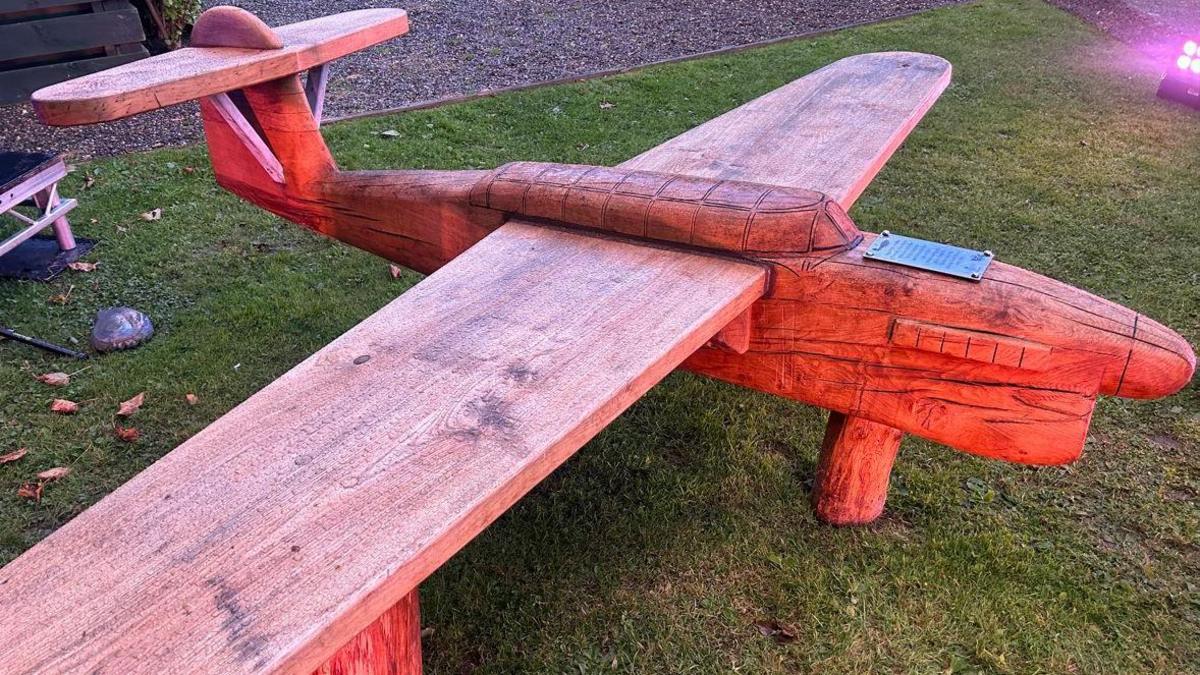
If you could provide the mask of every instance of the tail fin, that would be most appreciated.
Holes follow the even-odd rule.
[[[135,62],[41,89],[33,95],[33,105],[40,119],[47,125],[68,126],[105,122],[191,100],[211,96],[302,73],[350,53],[404,34],[408,28],[407,13],[399,9],[368,9],[338,14],[270,29],[251,13],[232,7],[214,7],[200,16],[193,31],[193,46]]]
[[[408,27],[406,12],[398,9],[372,9],[348,12],[271,29],[247,10],[226,6],[209,9],[199,17],[191,35],[193,46],[44,88],[33,94],[33,106],[45,124],[64,126],[110,121],[198,98],[216,182],[239,196],[292,221],[319,229],[331,220],[321,194],[320,182],[336,173],[337,167],[319,131],[328,61],[405,33]],[[299,74],[308,72],[303,84]]]

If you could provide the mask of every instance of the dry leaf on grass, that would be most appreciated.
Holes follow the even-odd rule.
[[[51,373],[47,373],[37,376],[37,379],[41,382],[50,386],[57,387],[62,387],[70,384],[70,378],[69,374],[62,372],[55,372]]]
[[[73,414],[77,412],[79,408],[79,404],[70,400],[62,399],[55,399],[52,403],[50,408],[52,412],[62,414]]]
[[[82,261],[76,261],[78,262],[69,263],[68,266],[71,270],[81,272],[91,272],[95,270],[99,263],[84,262]]]
[[[18,488],[17,495],[23,498],[30,499],[34,501],[40,501],[43,489],[43,484],[39,482],[40,483],[24,483]]]
[[[141,219],[148,221],[156,221],[161,219],[163,208],[156,208],[144,213],[140,215]]]
[[[52,304],[64,305],[69,302],[74,288],[72,284],[65,293],[55,294],[48,299],[48,302]]]
[[[399,266],[394,264],[389,264],[389,273],[393,279],[397,279],[401,277],[403,273],[403,268]]]
[[[140,433],[138,429],[134,427],[130,427],[128,428],[118,425],[114,427],[114,433],[120,440],[131,443],[137,441],[140,437]]]
[[[0,465],[1,465],[17,461],[26,455],[28,451],[27,448],[23,447],[0,456]]]
[[[187,403],[194,406],[198,403],[198,396],[192,393],[187,393],[185,396]]]
[[[758,621],[753,623],[762,636],[772,638],[777,644],[786,644],[794,641],[798,638],[794,628],[779,623],[772,620],[770,621]]]
[[[144,402],[145,392],[141,392],[132,398],[121,403],[116,414],[119,416],[127,417],[132,415],[137,412]]]
[[[600,109],[610,109],[616,106],[613,102],[603,101],[599,105]]]
[[[72,470],[68,467],[53,467],[55,468],[48,469],[37,474],[37,477],[42,480],[48,482],[60,479],[68,475]]]

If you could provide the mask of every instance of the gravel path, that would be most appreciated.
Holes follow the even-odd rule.
[[[614,69],[731,46],[888,17],[957,2],[953,0],[729,0],[417,0],[407,4],[412,32],[402,38],[335,62],[325,113],[331,117],[396,107],[435,98]],[[0,108],[1,148],[61,151],[79,159],[191,142],[201,137],[195,104],[186,104],[108,124],[55,130],[38,124],[27,104]],[[206,4],[237,4],[259,15],[271,26],[352,9],[397,5],[396,0],[333,0],[317,3],[300,0],[206,0]]]
[[[1166,62],[1179,54],[1179,49],[1186,40],[1200,38],[1200,0],[1049,0],[1052,4],[1071,12],[1159,62]]]

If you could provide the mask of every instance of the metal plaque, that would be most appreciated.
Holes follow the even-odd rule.
[[[940,273],[974,281],[980,281],[994,256],[991,251],[979,251],[893,234],[885,230],[874,241],[864,253],[864,258]]]

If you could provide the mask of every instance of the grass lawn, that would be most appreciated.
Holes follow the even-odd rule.
[[[832,529],[815,522],[807,503],[824,412],[681,373],[656,388],[422,586],[427,672],[1050,672],[1200,671],[1200,394],[1195,385],[1165,402],[1101,401],[1084,458],[1072,467],[1037,469],[976,459],[918,439],[905,439],[884,518],[865,529]],[[853,210],[859,225],[996,250],[1001,259],[1057,277],[1143,311],[1200,343],[1200,116],[1154,99],[1155,74],[1129,52],[1068,15],[1034,0],[988,0],[897,21],[733,55],[426,111],[333,125],[326,135],[344,167],[488,167],[516,159],[612,164],[841,56],[902,48],[935,53],[954,62],[955,82]],[[79,165],[63,191],[81,199],[73,218],[81,235],[101,238],[93,273],[70,273],[51,284],[0,282],[0,322],[54,341],[84,340],[97,307],[128,303],[151,314],[160,333],[144,348],[77,364],[10,343],[0,345],[0,453],[27,446],[26,458],[0,467],[0,562],[6,562],[312,352],[418,281],[414,273],[391,279],[385,261],[321,239],[238,201],[214,185],[203,148],[186,147]],[[133,419],[143,436],[131,445],[111,433],[116,403],[144,390],[148,401]],[[36,504],[16,496],[17,486],[41,470],[61,464],[74,469]],[[67,389],[55,391],[33,379],[41,372],[80,369]],[[783,643],[761,635],[755,623],[779,622],[797,636]],[[66,418],[47,411],[56,396],[80,401],[80,413]],[[146,222],[138,214],[162,207],[162,220]],[[47,299],[70,292],[64,306]]]

